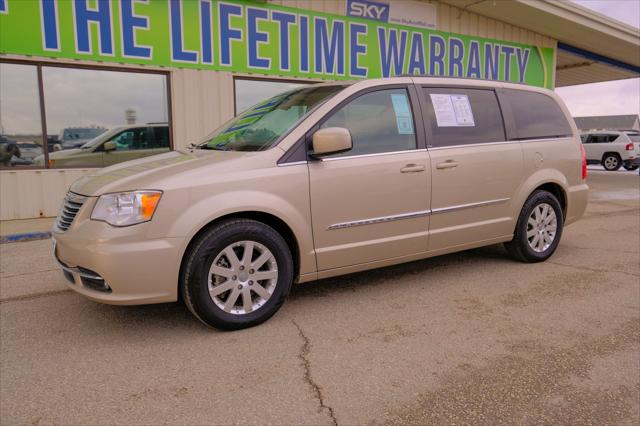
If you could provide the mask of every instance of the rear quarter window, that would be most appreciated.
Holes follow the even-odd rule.
[[[503,92],[511,109],[513,116],[517,138],[518,140],[566,137],[572,135],[572,129],[566,118],[564,113],[555,100],[549,96],[541,93],[510,89],[505,89]]]

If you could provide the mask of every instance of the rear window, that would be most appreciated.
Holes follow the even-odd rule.
[[[446,146],[506,141],[505,131],[501,111],[494,90],[478,89],[425,87],[424,91],[427,102],[427,120],[430,124],[431,130],[429,145],[434,146]]]
[[[571,128],[563,112],[554,99],[544,94],[511,89],[506,89],[504,92],[512,110],[515,123],[517,138],[518,140],[530,139],[553,138],[571,136],[572,132]]]
[[[640,135],[631,134],[629,134],[627,135],[632,142],[636,143],[640,143]]]

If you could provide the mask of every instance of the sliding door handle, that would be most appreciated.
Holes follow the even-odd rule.
[[[459,163],[453,160],[447,160],[447,161],[440,163],[436,164],[436,168],[439,169],[449,169],[457,167],[459,164]]]
[[[422,172],[426,170],[426,169],[425,165],[420,165],[411,163],[406,165],[402,168],[400,169],[401,173],[413,173]]]

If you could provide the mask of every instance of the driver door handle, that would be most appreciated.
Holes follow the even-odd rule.
[[[410,163],[401,168],[401,173],[413,173],[422,172],[426,170],[426,169],[425,165],[421,165]]]

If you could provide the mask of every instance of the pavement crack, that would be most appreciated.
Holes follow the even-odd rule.
[[[309,338],[304,333],[300,326],[293,320],[291,321],[297,329],[299,334],[303,341],[303,343],[300,349],[298,356],[302,362],[304,373],[303,379],[311,388],[319,404],[320,411],[326,411],[328,414],[334,426],[339,426],[332,407],[325,404],[324,396],[320,387],[314,380],[311,374],[309,356],[311,345]]]
[[[71,292],[71,289],[61,289],[59,290],[55,290],[44,292],[37,293],[18,296],[5,298],[0,300],[0,304],[19,301],[26,301],[45,297],[52,296],[64,293]]]
[[[60,268],[56,268],[54,269],[50,269],[34,271],[25,272],[16,274],[2,275],[1,274],[0,278],[4,279],[27,275],[43,273],[48,272],[60,271]]]
[[[620,270],[600,269],[583,266],[579,266],[568,264],[557,262],[547,260],[546,263],[554,264],[554,265],[566,267],[575,269],[580,270],[586,270],[591,272],[602,273],[619,273],[624,275],[628,275],[636,277],[640,277],[640,274],[633,274],[635,273]]]

